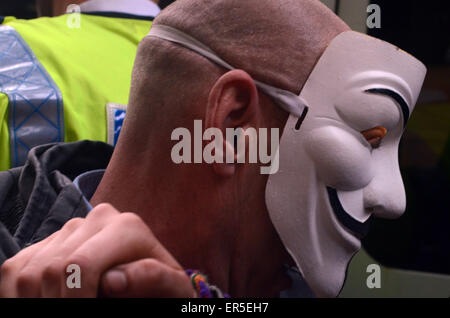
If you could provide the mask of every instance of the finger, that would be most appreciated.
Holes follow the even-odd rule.
[[[61,247],[68,248],[63,242],[81,228],[85,219],[78,218],[74,218],[69,221],[58,231],[53,234],[50,240],[44,244],[36,244],[30,247],[28,259],[14,279],[17,292],[17,297],[57,297],[60,295],[61,283],[65,275],[65,270],[63,267],[63,258],[71,254],[67,252]]]
[[[48,298],[56,298],[61,297],[63,288],[67,288],[66,278],[67,278],[66,266],[66,262],[64,258],[60,258],[54,257],[51,262],[48,263],[43,270],[41,276],[41,297]]]
[[[115,208],[108,204],[101,204],[91,211],[87,218],[74,218],[70,220],[56,233],[57,237],[50,241],[46,245],[34,250],[32,260],[29,260],[30,264],[35,263],[41,264],[46,263],[52,263],[55,256],[59,260],[69,255],[86,241],[107,226],[112,219],[120,214]]]
[[[67,288],[67,275],[66,271],[68,264],[65,260],[79,247],[86,241],[107,226],[110,221],[121,213],[108,204],[101,204],[91,211],[86,219],[73,219],[66,223],[56,238],[40,250],[36,252],[32,259],[28,261],[27,265],[24,270],[33,270],[40,279],[40,289],[42,297],[57,297],[61,296],[62,290]]]
[[[4,295],[10,297],[37,297],[41,295],[48,297],[56,297],[60,295],[61,288],[65,286],[66,270],[66,265],[64,261],[69,255],[91,237],[107,225],[109,221],[121,214],[109,204],[101,204],[92,211],[86,219],[75,218],[66,223],[61,229],[42,241],[31,246],[21,251],[14,257],[6,262],[4,269],[2,266],[3,278],[0,284],[0,295]]]
[[[68,297],[79,297],[82,293],[91,297],[97,296],[92,294],[97,292],[100,275],[110,268],[118,265],[127,263],[146,258],[154,258],[174,268],[181,270],[181,266],[176,261],[154,236],[150,230],[145,224],[137,215],[130,213],[123,213],[113,222],[88,240],[74,252],[68,259],[69,263],[76,264],[80,267],[83,274],[81,280],[82,287],[78,290],[70,290],[66,289],[62,292]],[[105,248],[112,245],[113,249]]]
[[[32,256],[36,254],[36,252],[40,250],[51,242],[58,234],[58,232],[54,232],[54,233],[43,240],[31,245],[24,248],[12,257],[8,259],[4,262],[2,266],[8,264],[14,264],[13,266],[15,270],[19,270],[26,265],[28,261],[32,258]]]
[[[34,281],[35,278],[33,270],[29,270],[25,269],[30,260],[36,252],[48,245],[58,234],[57,231],[50,236],[43,240],[35,244],[25,248],[20,251],[14,256],[3,263],[0,270],[0,297],[31,297],[38,296],[40,292],[39,286]]]
[[[196,297],[196,293],[192,286],[189,278],[183,270],[177,270],[155,259],[145,259],[119,266],[107,271],[101,278],[100,288],[102,296],[109,297],[135,297],[158,298],[179,298]]]
[[[106,227],[116,217],[120,215],[119,211],[109,204],[100,204],[93,209],[83,221],[82,226],[80,226],[73,231],[66,233],[69,235],[58,237],[58,240],[53,241],[47,248],[50,252],[52,254],[60,256],[65,256],[71,253],[79,247],[83,243]]]

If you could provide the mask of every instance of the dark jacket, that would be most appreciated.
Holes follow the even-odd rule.
[[[42,240],[61,228],[69,219],[76,217],[85,217],[88,212],[88,208],[82,198],[82,194],[72,182],[76,177],[84,172],[97,169],[105,169],[112,155],[113,147],[105,143],[88,141],[82,141],[74,143],[63,143],[43,145],[34,148],[29,152],[26,164],[22,167],[0,172],[0,266],[7,259],[13,256],[23,248]]]

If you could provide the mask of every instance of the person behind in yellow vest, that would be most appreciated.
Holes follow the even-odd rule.
[[[37,2],[39,14],[55,16],[26,20],[17,19],[13,17],[0,17],[0,171],[23,165],[30,149],[37,145],[61,141],[69,142],[87,139],[107,142],[114,144],[124,116],[124,105],[128,101],[131,73],[138,44],[143,37],[149,32],[153,18],[159,13],[158,0],[90,0],[50,1],[42,0]]]

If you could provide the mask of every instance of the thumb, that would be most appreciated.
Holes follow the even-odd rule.
[[[174,269],[165,264],[158,261],[159,260],[148,258],[115,267],[109,270],[102,275],[100,283],[100,294],[104,297],[127,297],[150,298],[180,298],[197,297],[196,293],[189,278],[182,269]]]

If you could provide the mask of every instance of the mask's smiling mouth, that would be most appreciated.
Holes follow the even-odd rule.
[[[360,239],[364,238],[368,234],[371,220],[372,216],[364,222],[361,222],[352,217],[349,213],[345,211],[340,201],[336,190],[330,187],[327,187],[327,190],[330,204],[336,217],[342,225]]]

